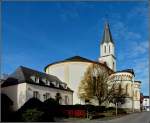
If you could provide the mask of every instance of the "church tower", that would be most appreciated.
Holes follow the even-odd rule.
[[[99,62],[107,63],[105,64],[114,71],[116,71],[116,64],[115,49],[115,45],[113,41],[110,29],[108,22],[106,22],[104,28],[103,38],[100,45],[100,55]]]

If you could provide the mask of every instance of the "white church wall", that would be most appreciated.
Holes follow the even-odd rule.
[[[132,98],[130,97],[125,99],[125,103],[118,106],[121,108],[130,109],[132,109]]]
[[[106,62],[108,67],[114,70],[116,70],[116,62],[113,57],[114,56],[108,55],[110,56],[104,57],[99,58],[100,62],[101,60]],[[114,62],[114,67],[113,65]]]
[[[103,56],[104,52],[103,47],[103,45],[100,45],[100,56]]]
[[[84,75],[84,74],[89,66],[91,65],[91,63],[79,62],[71,62],[73,63],[69,63],[69,80],[72,84],[71,85],[71,89],[75,90],[74,91],[74,97],[73,95],[74,99],[74,104],[79,103],[80,103],[80,99],[78,97],[78,88],[81,80],[83,79]]]
[[[58,77],[60,79],[62,80],[60,81],[66,82],[71,89],[74,90],[73,97],[73,104],[82,103],[80,99],[79,100],[77,93],[78,95],[78,88],[79,84],[83,77],[85,72],[87,69],[91,64],[90,62],[64,62],[66,63],[61,63],[54,65],[50,66],[46,69],[48,69],[48,74],[54,75]],[[64,71],[63,77],[61,74],[60,76],[61,72],[59,72],[59,70],[62,71]],[[59,68],[60,65],[60,70]],[[62,66],[64,67],[61,67]]]
[[[57,76],[61,81],[65,82],[65,78],[64,80],[65,74],[65,66],[66,68],[65,63],[61,63],[63,64],[58,64],[52,65],[52,66],[47,68],[46,70],[48,74],[54,75],[58,75]],[[67,82],[67,84],[68,84],[68,83]]]

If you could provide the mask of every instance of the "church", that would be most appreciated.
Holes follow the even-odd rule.
[[[100,56],[97,61],[89,60],[91,59],[84,58],[80,56],[73,56],[73,57],[51,63],[47,65],[44,69],[44,71],[48,74],[50,74],[58,77],[61,81],[66,82],[69,87],[74,91],[73,96],[73,104],[85,104],[85,101],[79,99],[78,94],[78,89],[80,82],[82,79],[88,67],[93,64],[98,64],[113,72],[114,73],[110,76],[114,76],[117,82],[118,80],[121,84],[121,87],[125,90],[127,95],[128,95],[126,98],[126,103],[120,106],[122,108],[128,109],[131,110],[140,110],[140,94],[141,82],[135,80],[135,74],[133,70],[134,69],[129,69],[118,71],[116,69],[116,65],[115,46],[110,29],[109,23],[107,21],[104,26],[104,31],[102,40],[100,44]],[[97,105],[98,105],[98,103],[94,101],[92,104]]]
[[[44,72],[40,72],[26,67],[20,66],[14,73],[10,74],[7,78],[1,85],[2,89],[2,93],[6,94],[13,102],[14,103],[13,108],[15,110],[19,109],[27,100],[33,97],[40,99],[41,101],[45,101],[49,98],[55,98],[59,94],[61,97],[60,104],[64,105],[81,104],[86,104],[85,100],[81,100],[78,95],[78,88],[80,83],[83,78],[84,74],[87,70],[92,64],[96,64],[101,66],[108,70],[113,74],[109,75],[112,77],[121,84],[121,86],[125,91],[127,95],[125,100],[127,101],[124,104],[120,105],[120,109],[121,108],[127,109],[132,111],[135,110],[140,111],[140,94],[141,82],[135,80],[135,74],[133,70],[134,69],[129,69],[117,71],[116,68],[117,64],[116,63],[115,48],[115,44],[113,40],[109,25],[109,23],[105,23],[104,30],[104,32],[102,40],[100,44],[100,56],[97,61],[95,61],[79,56],[75,56],[49,64],[44,68]],[[91,104],[96,105],[98,105],[98,101],[93,100],[95,101],[91,102]]]

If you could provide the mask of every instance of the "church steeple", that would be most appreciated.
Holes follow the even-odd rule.
[[[110,42],[114,44],[111,33],[109,26],[109,23],[107,22],[105,22],[104,30],[103,37],[101,44],[105,43],[109,43]]]
[[[110,29],[108,22],[106,22],[104,27],[104,31],[102,40],[100,46],[100,55],[101,53],[99,60],[101,62],[102,62],[106,63],[108,67],[115,71],[116,69],[116,64],[115,49],[115,45],[113,40],[112,37]]]

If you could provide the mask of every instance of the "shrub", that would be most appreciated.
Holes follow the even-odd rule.
[[[107,112],[111,112],[114,116],[116,113],[116,108],[114,107],[109,107],[108,109],[107,107]],[[118,115],[119,114],[127,114],[127,111],[125,109],[119,108],[117,110]]]
[[[54,119],[55,113],[53,111],[55,110],[50,110],[52,109],[47,106],[49,105],[47,105],[39,100],[35,98],[33,98],[29,99],[15,114],[15,117],[17,117],[13,120],[16,121],[16,120],[19,121],[38,121],[36,122],[41,121],[54,121]],[[33,119],[31,118],[32,116],[33,115]],[[34,112],[35,114],[34,116],[33,114]],[[54,106],[49,106],[51,107],[52,107]],[[47,104],[49,104],[48,102]],[[38,114],[39,112],[39,116]]]
[[[50,98],[44,101],[44,105],[51,106],[58,106],[59,105],[58,101],[54,100],[56,99]]]
[[[43,106],[44,108],[43,101],[42,103],[39,99],[35,98],[32,98],[28,100],[18,111],[19,112],[23,112],[27,109],[31,109],[36,108],[40,110],[42,110]]]
[[[92,119],[103,118],[106,116],[102,114],[96,114],[90,117],[90,119]]]
[[[82,105],[80,104],[76,103],[78,104],[74,104],[77,105]]]
[[[118,114],[127,114],[127,111],[124,109],[118,108]]]
[[[54,117],[64,117],[64,115],[62,111],[62,106],[58,103],[59,102],[52,98],[47,99],[49,100],[44,101],[45,110],[49,115],[50,117],[50,115]]]
[[[40,111],[35,108],[33,109],[27,109],[22,115],[22,117],[23,121],[28,122],[33,122],[43,120],[41,118],[44,113],[45,112]]]
[[[108,106],[107,111],[114,110],[115,110],[115,107],[109,107]]]

